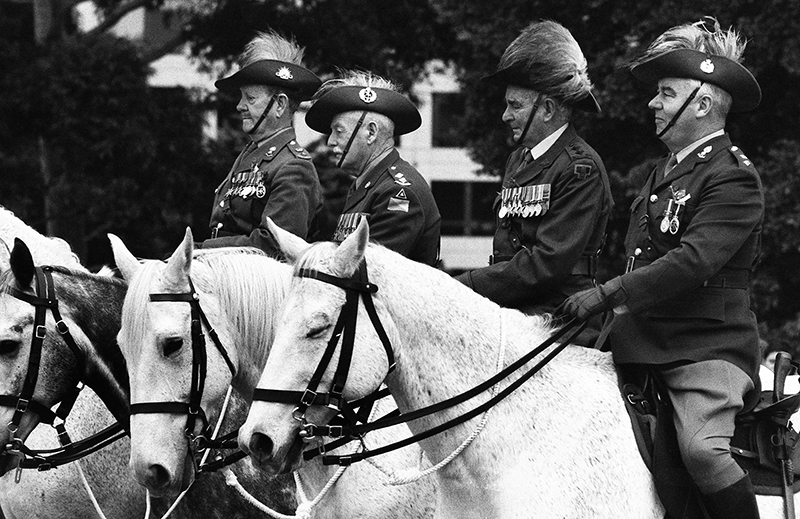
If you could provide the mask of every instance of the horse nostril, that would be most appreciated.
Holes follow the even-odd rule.
[[[273,446],[273,442],[267,435],[257,432],[253,434],[249,443],[250,453],[260,457],[268,457],[272,454]]]
[[[150,466],[148,473],[146,478],[147,482],[146,486],[151,489],[156,490],[162,489],[169,485],[170,479],[169,473],[165,467],[157,464]]]

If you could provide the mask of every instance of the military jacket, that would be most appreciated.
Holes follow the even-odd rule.
[[[658,163],[639,195],[632,203],[630,223],[626,239],[629,271],[621,277],[628,296],[626,303],[629,312],[615,316],[611,332],[612,346],[615,362],[622,363],[662,364],[720,359],[732,362],[756,379],[760,359],[756,319],[750,308],[748,280],[759,254],[764,202],[761,180],[755,168],[739,148],[732,146],[727,134],[699,145],[664,178],[665,159]]]
[[[216,188],[210,223],[212,237],[201,244],[202,248],[229,246],[254,246],[275,257],[282,257],[277,244],[266,228],[266,220],[268,216],[280,227],[305,239],[314,228],[316,218],[322,206],[322,189],[309,153],[295,141],[295,131],[290,128],[276,134],[257,147],[250,145],[240,154],[226,179]]]
[[[365,174],[359,188],[354,183],[349,192],[333,237],[333,241],[341,241],[354,231],[361,218],[367,218],[371,240],[415,261],[434,266],[438,260],[440,237],[441,216],[428,183],[413,166],[401,159],[397,150],[393,151]]]
[[[571,124],[549,149],[536,160],[519,169],[527,150],[519,148],[508,158],[501,191],[493,202],[497,226],[493,241],[493,253],[488,266],[461,274],[457,278],[477,292],[503,306],[519,309],[528,314],[551,312],[571,294],[593,286],[593,263],[604,240],[607,223],[613,204],[608,177],[600,157],[575,131]]]

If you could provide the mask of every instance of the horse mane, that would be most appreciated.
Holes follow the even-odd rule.
[[[191,279],[197,291],[216,295],[225,318],[230,322],[231,330],[238,335],[237,342],[253,348],[253,357],[265,361],[271,346],[280,303],[285,299],[290,279],[290,269],[287,265],[266,255],[258,249],[243,247],[222,248],[194,251],[191,267]],[[130,310],[123,313],[123,329],[138,337],[144,336],[148,325],[145,319],[138,317],[146,314],[146,306],[149,302],[150,280],[161,273],[165,265],[161,262],[144,262],[129,288],[125,303]]]
[[[34,259],[34,263],[38,265],[55,264],[68,266],[78,270],[87,271],[66,241],[60,238],[44,236],[20,219],[11,211],[0,205],[0,238],[11,248],[14,244],[14,238],[21,238],[29,248]]]

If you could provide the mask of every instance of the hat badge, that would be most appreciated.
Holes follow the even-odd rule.
[[[715,69],[715,65],[714,64],[709,57],[700,64],[700,69],[705,73],[709,74],[713,73]]]
[[[279,78],[283,80],[289,80],[293,79],[293,76],[289,68],[285,66],[283,66],[276,71],[275,75]]]
[[[365,87],[359,91],[359,98],[364,102],[368,104],[373,103],[377,99],[377,95],[375,91],[369,87]]]

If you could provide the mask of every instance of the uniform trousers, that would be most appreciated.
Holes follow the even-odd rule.
[[[730,443],[734,433],[736,415],[744,408],[744,395],[755,387],[752,379],[743,371],[731,363],[721,360],[709,360],[679,366],[659,371],[673,405],[676,431],[683,461],[701,493],[707,495],[732,485],[744,477],[745,473],[731,456]]]

